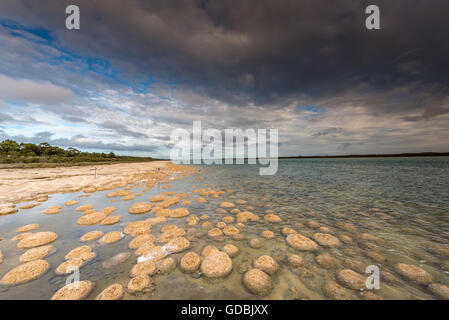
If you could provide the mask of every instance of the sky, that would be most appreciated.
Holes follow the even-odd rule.
[[[203,128],[279,129],[280,156],[389,153],[449,151],[449,29],[447,19],[449,2],[445,0],[346,1],[254,0],[237,1],[225,0],[126,0],[69,1],[57,0],[28,1],[20,0],[1,0],[0,5],[0,140],[13,139],[19,142],[48,143],[62,147],[75,147],[84,151],[101,151],[143,156],[167,157],[171,148],[170,133],[177,128],[191,129],[193,120],[201,120]],[[65,7],[71,4],[79,5],[81,15],[80,30],[67,30]],[[380,8],[380,30],[367,30],[365,8],[373,3]]]

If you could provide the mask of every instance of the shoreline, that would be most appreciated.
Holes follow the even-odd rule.
[[[93,165],[46,168],[0,168],[0,205],[34,200],[39,197],[62,192],[76,192],[89,187],[97,188],[106,185],[115,183],[119,184],[139,174],[156,170],[158,168],[163,168],[170,164],[170,161],[152,161],[150,162],[133,162]],[[99,171],[95,180],[95,167]]]

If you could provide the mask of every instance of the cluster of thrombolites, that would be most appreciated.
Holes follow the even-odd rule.
[[[273,292],[284,269],[307,272],[312,263],[331,272],[333,276],[322,283],[321,290],[323,296],[332,299],[383,299],[377,293],[366,286],[366,264],[350,257],[356,246],[375,264],[381,267],[381,280],[393,285],[408,282],[422,287],[435,297],[441,299],[449,299],[449,287],[438,281],[432,273],[417,265],[403,262],[390,262],[378,250],[384,240],[371,234],[358,231],[356,226],[348,222],[338,222],[333,226],[327,226],[317,221],[308,219],[288,224],[281,216],[269,208],[270,199],[264,197],[258,200],[267,204],[263,214],[256,214],[257,209],[232,190],[216,185],[203,184],[188,192],[175,194],[172,190],[161,192],[145,201],[136,202],[129,206],[128,212],[119,212],[113,205],[100,209],[88,204],[79,205],[77,200],[66,201],[63,205],[49,206],[42,210],[42,214],[57,215],[64,210],[70,210],[79,215],[76,228],[98,225],[110,226],[110,232],[94,230],[85,233],[57,265],[53,266],[45,259],[58,249],[58,234],[48,230],[38,224],[29,224],[16,229],[17,235],[8,241],[15,241],[23,253],[19,258],[19,264],[1,276],[1,286],[21,285],[37,279],[48,271],[60,276],[69,276],[77,270],[82,274],[83,268],[94,260],[102,247],[120,241],[128,241],[129,252],[120,252],[101,264],[105,270],[130,259],[136,261],[129,271],[129,279],[122,283],[109,283],[97,296],[91,296],[95,285],[94,281],[82,280],[69,283],[52,294],[53,300],[94,298],[100,300],[131,298],[136,295],[157,295],[157,277],[173,272],[177,268],[186,276],[200,277],[211,280],[211,285],[227,279],[233,272],[239,274],[241,282],[248,294],[264,297]],[[130,201],[144,194],[132,192],[134,187],[144,187],[143,193],[157,186],[167,190],[179,179],[192,176],[202,179],[197,170],[189,167],[171,165],[161,170],[138,174],[126,180],[95,187],[89,186],[83,190],[85,195],[100,191],[110,190],[106,197],[113,202],[119,198],[123,201]],[[0,207],[1,216],[42,205],[49,197],[45,195],[17,208],[15,204],[5,204]],[[198,215],[192,214],[188,209],[194,202],[202,204],[217,200],[216,210]],[[270,252],[264,252],[265,244],[270,241],[286,243],[286,251],[275,255]],[[120,222],[123,214],[135,215],[143,218],[126,224]],[[211,243],[194,250],[191,242],[204,238]],[[255,257],[245,257],[236,262],[236,258],[245,254],[247,250],[259,250],[260,254]],[[448,258],[449,246],[439,245],[432,248]],[[247,229],[258,226],[259,236],[248,236]],[[0,264],[8,258],[8,254],[0,252]],[[390,264],[392,272],[382,271],[382,266]],[[186,230],[178,225],[183,220],[187,226]]]

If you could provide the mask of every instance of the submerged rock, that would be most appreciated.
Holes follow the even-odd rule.
[[[159,274],[167,274],[169,273],[176,268],[176,260],[170,257],[169,257],[162,260],[156,262],[156,273]]]
[[[366,288],[366,283],[365,285],[366,278],[361,275],[350,269],[345,269],[338,272],[336,277],[338,281],[339,282],[343,285],[351,289],[358,290]]]
[[[249,247],[253,248],[254,249],[258,249],[262,247],[263,245],[263,240],[260,238],[252,238],[254,239],[250,239],[248,243]]]
[[[52,296],[51,300],[80,300],[88,296],[91,292],[94,287],[94,282],[87,280],[83,281],[78,281],[70,283],[60,289]]]
[[[204,247],[201,252],[201,256],[204,257],[206,257],[213,252],[220,251],[215,246],[209,245],[205,247]]]
[[[118,231],[113,231],[105,234],[99,241],[100,243],[105,244],[110,244],[118,241],[122,239],[122,232]]]
[[[300,234],[294,233],[296,234],[289,234],[286,239],[287,243],[293,248],[300,251],[315,251],[319,250],[319,246],[312,240]]]
[[[25,210],[27,209],[30,209],[40,205],[40,203],[30,203],[28,204],[23,205],[19,208]]]
[[[433,283],[428,286],[428,289],[440,299],[449,300],[449,286],[443,284]]]
[[[176,208],[170,212],[170,217],[175,218],[180,218],[188,216],[190,213],[188,209],[184,208]]]
[[[341,246],[341,243],[339,239],[329,234],[321,233],[315,233],[313,236],[314,240],[319,244],[326,247],[337,247]]]
[[[273,287],[271,277],[266,273],[261,270],[255,268],[246,272],[243,278],[243,283],[246,288],[253,294],[261,296],[266,295],[272,291]]]
[[[224,252],[216,250],[207,255],[201,264],[200,268],[202,273],[209,278],[219,278],[224,277],[231,273],[233,265],[231,258]]]
[[[326,253],[325,253],[318,255],[316,258],[317,263],[321,266],[326,269],[332,269],[336,268],[338,264],[337,260],[328,254]]]
[[[4,208],[0,208],[0,216],[6,215],[13,214],[18,212],[18,209],[14,207],[2,207]]]
[[[44,245],[54,242],[58,237],[56,233],[52,232],[39,232],[37,233],[33,233],[25,235],[19,242],[17,245],[19,249],[27,249]]]
[[[29,224],[25,225],[16,229],[16,232],[27,232],[32,231],[39,228],[39,224]]]
[[[127,252],[122,252],[120,253],[115,255],[102,263],[103,268],[105,268],[107,269],[115,266],[127,260],[131,255],[131,253]]]
[[[227,236],[231,236],[239,233],[241,231],[238,228],[232,225],[229,225],[225,227],[222,232]]]
[[[120,216],[118,215],[114,215],[116,216],[110,216],[105,218],[101,223],[104,225],[112,225],[117,223],[120,222]]]
[[[60,275],[65,275],[70,274],[76,270],[77,269],[81,268],[85,263],[85,261],[79,258],[75,258],[62,262],[55,270],[55,274]]]
[[[323,287],[323,291],[326,296],[331,299],[338,300],[351,300],[352,298],[349,292],[334,281],[327,281],[325,285]]]
[[[81,212],[83,212],[87,210],[95,208],[92,206],[94,205],[82,205],[78,207],[74,210]]]
[[[213,228],[208,231],[208,236],[211,238],[216,238],[222,236],[223,234],[222,230],[219,228]]]
[[[54,247],[51,245],[44,245],[46,246],[35,247],[37,248],[32,248],[28,250],[19,257],[19,261],[22,263],[28,262],[45,258],[46,257],[53,251],[54,251]]]
[[[81,242],[85,242],[95,240],[99,238],[103,235],[103,232],[101,231],[91,231],[83,235],[80,239]]]
[[[127,288],[129,292],[133,294],[135,293],[152,291],[153,290],[152,283],[153,283],[151,279],[148,275],[144,274],[135,277],[131,279],[128,283]]]
[[[47,261],[38,259],[40,260],[36,260],[24,263],[14,268],[7,273],[0,281],[2,284],[9,285],[15,285],[25,283],[31,281],[40,277],[49,269],[50,265]]]
[[[223,246],[222,251],[226,252],[231,258],[232,258],[236,257],[239,253],[239,250],[235,245],[231,244],[225,244],[227,245]]]
[[[278,215],[270,213],[270,214],[265,215],[264,218],[266,221],[271,222],[280,222],[281,220],[281,219]]]
[[[149,223],[145,221],[136,221],[130,223],[124,228],[124,232],[125,234],[134,236],[147,234],[150,233],[151,229],[151,223]]]
[[[106,218],[107,214],[106,214],[103,212],[95,212],[90,214],[84,215],[77,220],[77,224],[84,226],[85,225],[92,225],[99,224],[102,220]]]
[[[149,260],[141,262],[140,262],[135,265],[134,266],[131,270],[130,272],[130,276],[133,277],[140,275],[147,275],[151,276],[155,274],[156,272],[156,265],[153,261]]]
[[[423,269],[417,266],[401,263],[399,263],[394,266],[395,271],[399,274],[405,278],[409,280],[414,281],[420,284],[428,284],[432,282],[433,280],[433,276]]]
[[[140,235],[136,236],[132,241],[131,240],[128,246],[131,249],[136,249],[143,245],[145,243],[149,242],[153,242],[155,241],[155,237],[151,234],[143,234],[145,235]]]
[[[259,269],[270,275],[274,275],[279,269],[280,267],[278,263],[271,257],[267,255],[263,255],[256,259],[253,264],[254,268]]]
[[[201,262],[201,258],[200,257],[197,253],[193,252],[188,252],[188,253],[184,255],[181,259],[180,264],[180,268],[183,272],[188,273],[192,273],[197,271],[199,267]]]
[[[284,236],[288,236],[288,235],[293,233],[297,233],[293,228],[287,227],[283,227],[285,228],[282,228],[281,232]]]
[[[223,208],[231,208],[235,207],[235,204],[230,202],[223,202],[219,205]]]
[[[152,208],[154,206],[145,202],[139,202],[134,204],[133,204],[128,211],[131,214],[143,214],[149,212]]]
[[[181,252],[189,248],[190,244],[189,240],[188,240],[184,237],[176,237],[168,242],[166,246],[166,249],[171,253],[176,253]]]
[[[46,209],[44,213],[49,215],[53,214],[57,214],[61,212],[62,208],[61,206],[51,206]]]
[[[68,260],[78,258],[84,260],[88,260],[92,259],[92,254],[91,256],[92,250],[89,246],[85,245],[83,245],[78,247],[77,247],[68,252],[65,256],[64,259]]]
[[[287,261],[289,265],[296,268],[304,265],[304,261],[302,257],[298,255],[293,254],[289,254],[287,257]]]
[[[101,292],[96,298],[96,300],[119,300],[123,298],[124,294],[124,289],[122,285],[120,284],[113,284],[111,285],[110,285]]]
[[[261,235],[262,235],[262,237],[268,240],[274,239],[275,237],[275,236],[274,232],[273,232],[269,230],[264,230],[266,231],[263,231]]]

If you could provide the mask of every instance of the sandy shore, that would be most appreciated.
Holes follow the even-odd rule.
[[[81,166],[49,168],[6,169],[0,169],[0,205],[13,202],[30,201],[41,195],[47,195],[52,193],[65,192],[74,192],[90,186],[97,187],[116,182],[122,182],[127,180],[138,174],[142,174],[148,172],[167,166],[170,162],[166,161],[155,161],[153,162],[131,163],[107,164],[103,165]],[[97,168],[97,178],[95,178],[95,168]]]

